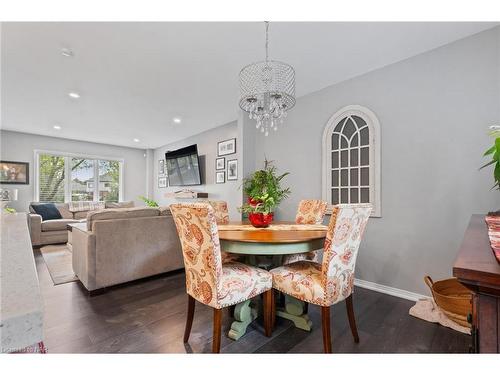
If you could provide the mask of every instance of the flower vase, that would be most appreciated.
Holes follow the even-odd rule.
[[[261,213],[250,213],[248,217],[252,225],[257,228],[265,228],[269,226],[273,220],[273,213],[269,213],[265,214]]]

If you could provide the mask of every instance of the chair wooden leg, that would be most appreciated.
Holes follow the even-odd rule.
[[[274,331],[276,320],[276,295],[274,289],[272,292],[272,297],[271,316],[271,326]]]
[[[213,330],[213,334],[212,353],[220,353],[221,337],[222,315],[222,309],[214,309]]]
[[[331,345],[331,340],[330,319],[330,307],[328,306],[321,306],[322,325],[323,339],[324,353],[330,353],[332,352]]]
[[[264,302],[263,305],[264,322],[265,334],[269,338],[272,334],[272,311],[273,297],[273,293],[274,293],[272,289],[269,290],[263,293]]]
[[[192,296],[188,295],[188,309],[186,322],[184,336],[184,340],[183,338],[184,344],[188,342],[192,326],[195,308],[195,300]]]
[[[353,308],[352,293],[350,296],[346,298],[346,305],[349,322],[349,323],[354,340],[355,343],[359,343],[359,338],[355,320],[355,316]]]

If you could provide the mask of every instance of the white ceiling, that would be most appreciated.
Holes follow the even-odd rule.
[[[2,129],[141,148],[154,148],[235,120],[238,114],[238,73],[242,66],[264,58],[264,23],[3,23],[2,28],[1,63]],[[296,68],[296,94],[302,96],[333,84],[415,55],[495,26],[497,23],[324,23],[288,22],[270,24],[270,57],[290,64]],[[61,56],[61,47],[70,47],[74,53],[73,59]],[[79,100],[70,99],[66,94],[71,91],[82,93]],[[173,124],[172,117],[182,117],[182,124]],[[53,129],[54,123],[63,127],[58,131]]]

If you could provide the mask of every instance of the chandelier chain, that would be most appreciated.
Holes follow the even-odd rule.
[[[268,35],[269,25],[269,21],[265,21],[266,38],[265,47],[266,59],[265,57],[266,64],[268,61],[268,48],[269,42]]]

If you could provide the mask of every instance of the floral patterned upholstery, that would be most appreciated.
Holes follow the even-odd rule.
[[[352,293],[353,288],[355,264],[360,243],[372,208],[370,204],[353,204],[351,205],[340,205],[334,206],[325,242],[323,260],[322,264],[313,262],[303,261],[285,265],[271,270],[273,277],[273,287],[287,294],[304,301],[323,306],[329,306],[345,299]]]
[[[225,201],[207,201],[213,208],[215,212],[215,218],[218,225],[225,224],[229,224],[229,218],[227,202]],[[232,254],[222,251],[221,254],[223,264],[229,262],[236,261],[241,258]]]
[[[295,220],[296,224],[322,224],[325,213],[327,206],[327,202],[320,200],[300,200]]]
[[[187,293],[197,300],[205,304],[218,309],[238,303],[268,290],[272,287],[271,275],[266,271],[235,262],[224,264],[222,262],[219,239],[214,210],[211,205],[204,203],[187,203],[185,204],[172,204],[170,208],[177,228],[182,248],[186,274],[186,287]]]
[[[327,202],[320,200],[300,200],[295,220],[296,224],[322,224],[327,206]],[[304,260],[319,262],[320,258],[321,250],[315,250],[307,253],[288,255],[284,257],[283,264],[288,264]]]
[[[218,225],[223,224],[228,224],[229,222],[229,218],[227,202],[223,201],[209,201],[209,203],[213,208],[215,212],[215,215],[216,221]]]
[[[222,265],[221,290],[222,293],[219,296],[219,303],[221,307],[233,305],[251,298],[262,293],[267,290],[271,289],[272,283],[272,275],[268,272],[259,268],[250,266],[237,262],[231,262]]]

